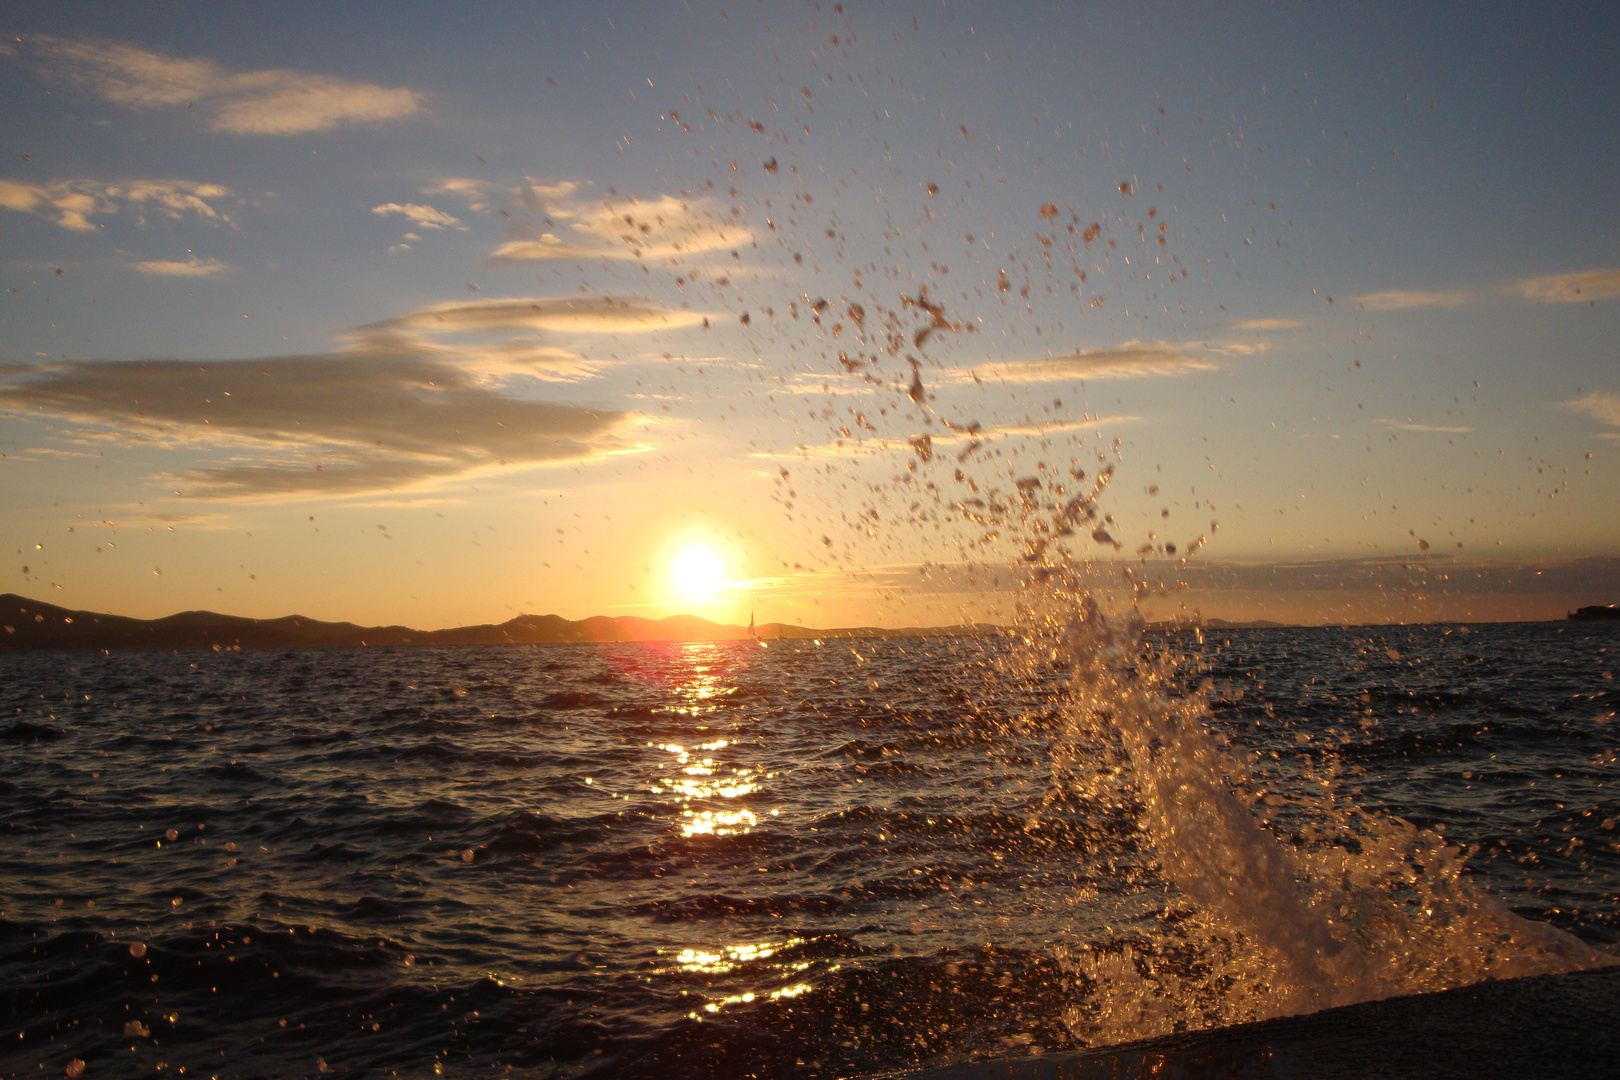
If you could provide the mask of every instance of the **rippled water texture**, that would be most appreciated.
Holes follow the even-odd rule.
[[[1083,652],[1046,664],[1014,638],[921,638],[848,642],[5,655],[0,720],[0,1068],[9,1075],[148,1075],[155,1069],[209,1076],[484,1074],[497,1065],[549,1076],[824,1076],[1066,1048],[1283,1012],[1303,1000],[1265,914],[1224,911],[1220,883],[1242,872],[1208,854],[1242,845],[1198,802],[1178,811],[1166,754],[1198,759],[1298,886],[1293,899],[1368,981],[1364,996],[1510,973],[1512,963],[1583,966],[1620,931],[1613,627],[1545,625],[1240,631],[1206,639],[1149,635],[1108,668],[1125,680],[1099,698]],[[1203,741],[1177,751],[1166,727],[1132,740],[1120,695],[1140,692]],[[1491,924],[1495,896],[1546,936],[1525,946],[1522,925]],[[1162,649],[1195,657],[1153,669]]]

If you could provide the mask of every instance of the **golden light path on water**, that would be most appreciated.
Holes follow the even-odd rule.
[[[681,826],[682,836],[709,835],[723,836],[749,832],[757,823],[757,816],[748,809],[726,810],[696,810],[689,805],[690,800],[737,799],[759,791],[759,785],[748,777],[758,774],[751,770],[737,769],[729,776],[715,777],[724,766],[711,757],[695,757],[695,753],[723,750],[730,742],[722,739],[687,748],[679,744],[647,744],[675,755],[674,766],[679,769],[680,776],[661,778],[660,785],[665,792],[675,794],[688,801],[681,811],[684,820]]]
[[[803,944],[805,939],[794,937],[775,944],[747,944],[720,946],[716,952],[688,947],[675,956],[678,971],[685,974],[727,974],[742,964],[756,962],[770,957],[780,950]],[[729,1005],[750,1003],[757,1000],[779,1000],[798,996],[812,989],[809,983],[795,983],[763,994],[750,991],[726,996],[705,1005],[702,1012],[714,1014]],[[794,974],[810,967],[808,960],[788,964],[777,965],[781,976]],[[701,1018],[697,1012],[688,1015],[692,1018]]]
[[[732,745],[732,739],[718,738],[694,744],[648,743],[649,748],[665,752],[673,758],[657,766],[675,774],[659,777],[653,789],[659,795],[673,795],[681,801],[679,830],[683,839],[743,835],[757,827],[759,817],[748,808],[724,809],[695,808],[693,802],[740,799],[762,790],[759,781],[771,779],[775,774],[727,764],[715,757]],[[737,658],[736,650],[718,642],[694,642],[673,646],[669,657],[683,670],[672,687],[685,703],[679,711],[697,720],[713,708],[713,701],[727,692],[726,677],[735,673]],[[791,937],[778,941],[685,947],[673,952],[674,965],[662,973],[682,975],[725,975],[804,943],[803,938]],[[747,991],[721,996],[688,1015],[692,1020],[717,1013],[728,1006],[796,997],[813,989],[809,983],[797,982],[768,991]],[[773,965],[771,981],[787,980],[811,966],[808,960]]]
[[[748,833],[758,824],[758,817],[751,809],[695,809],[691,803],[715,799],[736,800],[760,791],[759,778],[770,779],[756,770],[729,766],[709,755],[725,750],[731,740],[717,739],[689,746],[677,743],[651,743],[647,746],[670,753],[675,759],[660,766],[676,770],[676,775],[660,777],[655,789],[659,794],[674,795],[682,801],[680,830],[684,838],[702,835],[723,836]],[[671,657],[688,669],[673,688],[686,703],[681,711],[695,718],[705,713],[714,699],[725,692],[724,676],[732,673],[734,653],[718,643],[698,642],[676,645]]]

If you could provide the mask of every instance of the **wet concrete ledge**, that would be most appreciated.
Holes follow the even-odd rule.
[[[1620,1076],[1620,966],[1566,975],[1535,976],[1337,1008],[1306,1016],[1284,1018],[1079,1052],[1004,1059],[883,1074],[881,1080],[1256,1080],[1584,1080]]]

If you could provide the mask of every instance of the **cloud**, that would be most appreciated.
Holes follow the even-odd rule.
[[[98,227],[89,217],[111,215],[130,208],[136,210],[138,224],[145,225],[145,213],[149,211],[179,221],[188,216],[214,224],[231,224],[230,215],[213,204],[232,196],[230,189],[214,184],[175,180],[147,180],[112,183],[86,179],[53,181],[42,186],[0,178],[0,208],[35,214],[53,219],[59,226],[74,231],[93,231]]]
[[[451,346],[437,344],[412,330],[363,328],[351,334],[343,355],[386,361],[405,354],[432,363],[452,365],[469,378],[482,385],[500,387],[516,378],[532,378],[543,382],[566,383],[583,381],[593,377],[615,363],[592,359],[568,350],[527,340],[513,339],[488,343],[476,342]]]
[[[1163,569],[1196,590],[1242,590],[1302,592],[1423,588],[1435,592],[1544,593],[1578,593],[1596,596],[1612,595],[1620,586],[1620,559],[1609,557],[1510,559],[1476,559],[1432,554],[1420,557],[1413,555],[1286,562],[1197,561],[1191,565],[1165,564]],[[1151,573],[1161,568],[1151,561],[1146,568]]]
[[[865,377],[844,373],[799,371],[787,376],[786,386],[789,393],[803,395],[815,395],[823,397],[841,395],[869,396],[892,389],[892,384],[885,383],[874,374],[870,374]],[[753,364],[749,366],[759,367],[763,365]]]
[[[1620,428],[1620,394],[1604,392],[1593,392],[1581,398],[1559,402],[1560,407],[1587,415],[1605,424]],[[1604,433],[1604,437],[1611,438],[1620,437],[1620,433]]]
[[[1400,421],[1383,418],[1375,418],[1374,423],[1390,428],[1403,431],[1429,433],[1467,433],[1473,431],[1472,426],[1444,426],[1424,424],[1410,420]]]
[[[628,430],[657,423],[642,414],[548,402],[521,395],[537,384],[583,382],[610,364],[540,341],[503,336],[512,331],[637,331],[689,325],[705,318],[699,313],[667,309],[644,300],[603,297],[598,299],[528,298],[444,304],[355,329],[342,349],[309,355],[204,362],[171,360],[0,364],[0,414],[47,415],[83,425],[70,435],[75,441],[137,443],[215,458],[165,478],[169,486],[192,498],[223,499],[357,495],[439,483],[482,471],[596,459],[647,450]],[[454,345],[436,335],[454,333]]]
[[[560,181],[554,184],[549,184],[526,177],[525,184],[514,191],[514,195],[531,211],[537,213],[547,213],[554,209],[559,210],[566,209],[566,201],[578,192],[580,186],[572,181]]]
[[[204,277],[229,269],[228,265],[211,258],[207,259],[199,259],[194,254],[185,261],[177,261],[148,260],[130,264],[131,268],[141,273],[156,276],[181,277]]]
[[[1255,331],[1289,329],[1298,328],[1304,325],[1301,321],[1277,318],[1260,319],[1232,321],[1226,324],[1230,329]]]
[[[458,218],[427,205],[411,203],[388,203],[371,208],[373,213],[382,216],[397,214],[405,216],[415,225],[425,228],[438,230],[446,226],[452,226],[465,230]]]
[[[851,437],[838,439],[832,442],[816,444],[801,444],[789,450],[761,450],[749,452],[748,457],[753,459],[774,460],[783,460],[837,457],[853,457],[877,455],[893,451],[915,453],[915,447],[909,439],[885,439],[881,438],[859,439]]]
[[[943,381],[994,380],[1019,383],[1059,382],[1095,378],[1114,378],[1179,374],[1188,372],[1216,370],[1217,365],[1207,360],[1191,356],[1182,347],[1160,342],[1130,341],[1114,347],[1080,350],[1064,355],[1031,360],[990,363],[969,371],[947,372]]]
[[[1485,292],[1476,290],[1420,291],[1393,290],[1359,296],[1355,300],[1368,310],[1389,311],[1438,306],[1458,306],[1474,302],[1494,293],[1499,296],[1504,292],[1535,303],[1577,303],[1620,298],[1620,268],[1601,268],[1590,270],[1528,278]]]
[[[1093,430],[1114,425],[1141,421],[1142,417],[1131,415],[1116,415],[1074,419],[1027,422],[994,426],[974,434],[976,438],[983,439],[1001,436],[1037,436],[1070,431]]]
[[[285,69],[236,71],[209,59],[175,57],[117,41],[36,35],[23,41],[35,68],[47,76],[84,86],[111,103],[134,109],[198,107],[210,116],[211,130],[231,133],[283,135],[325,131],[344,124],[373,124],[407,117],[421,110],[421,99],[412,90],[344,80],[325,75]]]
[[[611,366],[615,366],[613,362],[593,359],[562,349],[520,340],[510,340],[475,350],[470,354],[479,370],[492,377],[527,376],[549,382],[577,382],[592,378]]]
[[[1271,343],[1261,340],[1243,342],[1224,342],[1202,345],[1206,350],[1217,355],[1234,356],[1249,356],[1256,355],[1269,351],[1271,347]]]
[[[710,199],[683,200],[666,194],[654,200],[616,199],[588,205],[573,198],[579,188],[571,182],[548,185],[530,181],[513,193],[524,207],[542,219],[548,232],[535,227],[518,229],[516,237],[496,250],[491,261],[507,263],[558,259],[599,258],[627,260],[672,258],[736,248],[752,239],[752,231],[737,223],[730,213]]]
[[[1512,288],[1530,301],[1542,303],[1567,303],[1603,300],[1620,297],[1620,268],[1607,268],[1525,279],[1516,283]]]
[[[445,332],[515,330],[526,329],[601,333],[671,329],[694,325],[716,317],[685,310],[666,308],[649,301],[633,298],[604,297],[595,299],[527,298],[445,303],[373,324],[365,330],[407,329]]]
[[[202,363],[168,360],[9,365],[0,376],[0,410],[25,415],[43,413],[102,428],[134,441],[221,451],[225,457],[170,476],[167,481],[189,498],[222,499],[351,494],[410,487],[485,470],[587,460],[641,449],[624,435],[637,418],[628,413],[516,398],[502,391],[488,369],[451,362],[403,337],[387,340],[371,337],[350,348],[330,353]],[[510,367],[533,367],[519,358]]]
[[[430,196],[445,194],[466,199],[470,210],[477,212],[483,212],[492,208],[488,200],[488,195],[493,186],[486,182],[474,179],[450,177],[441,179],[425,188],[423,193]]]
[[[749,453],[750,458],[774,460],[869,456],[892,452],[923,456],[926,461],[935,453],[956,452],[955,448],[965,446],[974,448],[999,438],[1036,437],[1082,430],[1095,430],[1114,425],[1141,421],[1141,416],[1117,415],[1085,418],[1026,422],[985,427],[960,428],[950,433],[935,433],[898,438],[849,436],[818,444],[801,444],[790,450],[760,450]]]
[[[1438,306],[1457,306],[1469,303],[1475,298],[1475,293],[1469,290],[1437,291],[1416,291],[1392,290],[1358,296],[1354,300],[1368,310],[1389,311]]]

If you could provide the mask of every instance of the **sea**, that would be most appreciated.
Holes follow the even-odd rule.
[[[1595,622],[1157,631],[1083,607],[1000,633],[855,639],[580,645],[0,653],[0,1074],[15,1077],[846,1077],[1065,1052],[1493,980],[1601,967],[1620,951],[1620,727],[1616,720],[1620,626]]]

